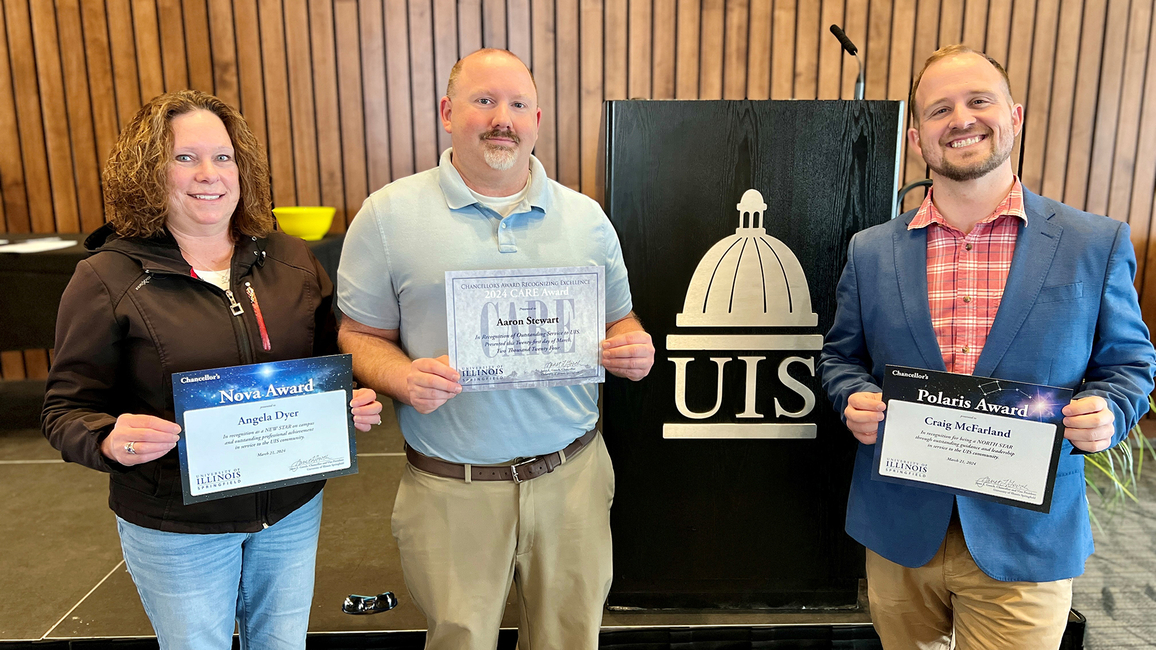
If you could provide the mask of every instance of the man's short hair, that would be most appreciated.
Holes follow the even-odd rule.
[[[446,96],[452,99],[455,90],[456,82],[460,74],[465,59],[476,54],[502,54],[513,58],[521,63],[526,70],[530,77],[535,89],[537,95],[538,88],[532,72],[526,64],[516,55],[508,50],[496,48],[484,48],[475,51],[468,55],[459,59],[451,69],[447,85]]]
[[[956,44],[943,47],[931,54],[925,62],[922,68],[915,77],[909,96],[908,106],[913,124],[918,124],[920,120],[916,110],[915,99],[922,77],[927,69],[936,62],[946,58],[967,54],[976,54],[986,59],[1000,74],[1003,79],[1007,96],[1011,100],[1010,80],[1005,68],[996,60],[984,53],[962,44]]]

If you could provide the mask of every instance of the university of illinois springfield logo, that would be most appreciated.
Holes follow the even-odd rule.
[[[746,190],[738,204],[739,223],[735,233],[714,244],[701,259],[687,289],[683,311],[676,318],[677,328],[689,328],[686,334],[668,334],[666,347],[675,368],[674,400],[679,413],[688,421],[664,423],[663,438],[816,438],[817,425],[804,419],[815,409],[815,391],[798,377],[804,376],[814,383],[818,350],[822,349],[823,335],[805,330],[817,328],[818,318],[812,309],[807,279],[795,254],[781,241],[765,233],[764,216],[767,206],[758,190]],[[677,353],[706,353],[716,366],[713,408],[694,411],[687,404],[688,369],[695,356],[673,356]],[[742,409],[733,414],[735,421],[719,421],[725,395],[739,387],[728,387],[724,381],[726,365],[735,360],[745,364]],[[770,357],[778,364],[773,403],[760,407],[759,365]],[[792,333],[692,333],[699,328],[790,328]],[[732,356],[735,351],[760,353],[747,356]],[[695,386],[708,394],[709,386]],[[790,403],[784,407],[779,396]]]

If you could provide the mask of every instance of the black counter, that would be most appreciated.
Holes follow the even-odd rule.
[[[30,254],[0,253],[0,350],[47,349],[54,347],[55,321],[60,298],[78,263],[88,255],[81,244],[87,235],[74,233],[55,234],[0,234],[0,238],[11,243],[52,236],[76,242],[73,246],[57,250]],[[344,237],[344,234],[332,234],[319,241],[307,243],[331,278],[335,278]]]

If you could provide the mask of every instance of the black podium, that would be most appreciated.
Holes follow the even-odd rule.
[[[604,391],[604,432],[618,477],[612,519],[615,570],[609,605],[627,608],[818,608],[854,606],[863,569],[863,549],[844,533],[843,525],[855,443],[827,401],[817,376],[818,353],[835,312],[835,289],[853,233],[894,217],[903,104],[883,101],[616,101],[605,104],[603,204],[620,236],[637,314],[655,339],[656,361],[650,376],[637,384],[609,376]]]

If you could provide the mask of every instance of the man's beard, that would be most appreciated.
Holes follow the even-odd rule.
[[[482,135],[483,147],[483,157],[488,166],[497,171],[506,171],[512,168],[517,161],[518,155],[517,145],[521,142],[519,137],[511,131],[505,131],[493,130]],[[497,137],[512,139],[515,145],[511,147],[491,143],[487,140]]]
[[[937,163],[928,162],[929,168],[937,174],[955,182],[963,182],[975,180],[984,176],[999,167],[1010,158],[1014,142],[1014,135],[1005,142],[997,142],[990,153],[986,158],[963,165],[957,165],[947,161],[945,154]],[[989,132],[989,137],[994,137],[994,132]],[[951,149],[946,145],[940,145],[945,149]]]

